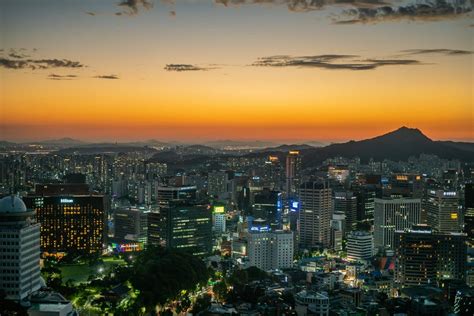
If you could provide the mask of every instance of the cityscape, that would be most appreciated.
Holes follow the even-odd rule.
[[[474,315],[474,125],[472,1],[379,0],[345,1],[283,0],[62,0],[1,0],[0,45],[0,316],[159,315],[331,316],[394,315]]]

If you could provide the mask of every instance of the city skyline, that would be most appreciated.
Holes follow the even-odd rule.
[[[2,75],[1,139],[16,141],[51,139],[70,137],[88,141],[123,141],[153,139],[186,141],[193,140],[318,140],[327,142],[369,138],[406,126],[419,128],[432,139],[473,141],[472,48],[472,2],[437,1],[422,8],[418,2],[384,2],[384,7],[393,9],[387,14],[378,1],[335,2],[331,1],[162,1],[130,0],[125,1],[3,1],[0,5],[3,14],[0,70]]]

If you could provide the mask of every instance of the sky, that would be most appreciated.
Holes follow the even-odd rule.
[[[293,141],[302,140],[339,141],[373,137],[403,126],[420,128],[429,138],[474,141],[473,37],[472,0],[443,1],[352,0],[183,0],[0,0],[0,140],[22,141],[68,137],[91,141],[165,140],[216,140],[220,139]]]

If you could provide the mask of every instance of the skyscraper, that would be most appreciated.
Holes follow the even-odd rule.
[[[189,250],[196,255],[200,255],[209,254],[212,249],[212,212],[208,205],[189,205],[185,203],[170,203],[172,204],[161,209],[160,214],[164,217],[165,229],[164,229],[166,244],[167,247]]]
[[[357,220],[357,199],[353,192],[349,191],[340,191],[334,193],[334,212],[345,213],[345,230],[346,234],[350,232],[356,228]]]
[[[41,287],[40,278],[40,225],[34,221],[34,211],[28,209],[20,198],[13,196],[7,196],[0,200],[0,290],[5,291],[7,299],[17,300],[21,300]]]
[[[466,235],[461,233],[448,233],[436,232],[426,225],[417,225],[411,229],[397,230],[394,236],[394,240],[396,259],[396,264],[395,281],[403,286],[408,286],[428,284],[434,284],[443,279],[457,279],[464,280],[465,278],[467,256]]]
[[[465,200],[465,204],[464,208],[465,210],[464,217],[464,232],[467,233],[469,239],[471,243],[474,241],[474,183],[467,183],[465,186],[465,192],[464,190],[465,197],[464,202]]]
[[[329,247],[330,243],[330,225],[332,210],[332,201],[331,190],[326,183],[314,182],[306,182],[300,188],[300,193],[301,209],[299,214],[300,236],[300,244],[304,247],[308,247],[308,248],[320,246]]]
[[[421,199],[402,198],[390,199],[391,198],[383,199],[376,198],[375,201],[374,228],[374,242],[376,249],[388,249],[393,250],[394,244],[394,232],[397,230],[402,230],[406,228],[410,228],[414,225],[421,223]]]
[[[297,195],[299,186],[301,182],[300,176],[301,162],[301,158],[298,151],[289,151],[289,152],[286,158],[286,193],[288,197],[293,197]]]
[[[114,238],[118,241],[122,242],[129,241],[135,241],[143,243],[146,243],[147,235],[147,221],[148,213],[145,209],[128,207],[130,208],[121,208],[114,210],[113,214],[114,224]]]
[[[435,230],[441,232],[458,232],[462,231],[463,224],[461,211],[459,207],[459,197],[457,191],[433,190],[428,190],[426,201],[427,223]]]

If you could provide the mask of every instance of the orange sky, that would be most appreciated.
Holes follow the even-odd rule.
[[[351,26],[345,29],[310,17],[266,8],[264,12],[276,12],[274,16],[248,16],[249,24],[262,25],[261,29],[251,33],[237,21],[224,24],[219,19],[209,20],[198,10],[188,19],[152,19],[150,13],[123,20],[112,17],[99,18],[76,14],[69,22],[63,17],[52,17],[50,22],[28,22],[20,28],[14,28],[18,22],[7,19],[3,49],[27,47],[33,58],[62,58],[79,61],[88,66],[78,69],[0,69],[1,139],[17,140],[68,137],[90,140],[174,139],[189,140],[212,139],[339,140],[368,138],[404,125],[419,128],[433,139],[474,140],[473,117],[473,55],[451,56],[436,54],[397,57],[403,49],[448,47],[454,49],[472,49],[471,28],[466,28],[463,21],[441,22],[442,30],[435,24],[403,24]],[[358,55],[360,59],[377,58],[416,58],[420,64],[388,66],[366,71],[338,70],[293,67],[250,67],[259,57],[283,54],[302,56],[330,53]],[[204,65],[212,69],[204,71],[173,72],[162,69],[169,63]],[[276,24],[279,19],[286,19],[289,27],[321,26],[295,34]],[[73,74],[78,77],[71,80],[47,80],[52,73],[62,75]],[[240,9],[226,9],[224,14],[233,20],[243,16]],[[98,79],[94,76],[116,74],[119,80]],[[18,19],[27,18],[22,8],[17,8]],[[54,23],[61,23],[77,32],[68,32]],[[280,38],[268,38],[278,30]],[[359,34],[363,41],[352,42]],[[458,38],[444,37],[455,33]],[[393,34],[401,35],[393,42]],[[94,27],[95,33],[85,32]],[[41,36],[37,28],[44,28]],[[354,35],[348,35],[351,27]],[[32,53],[32,47],[40,47]]]

